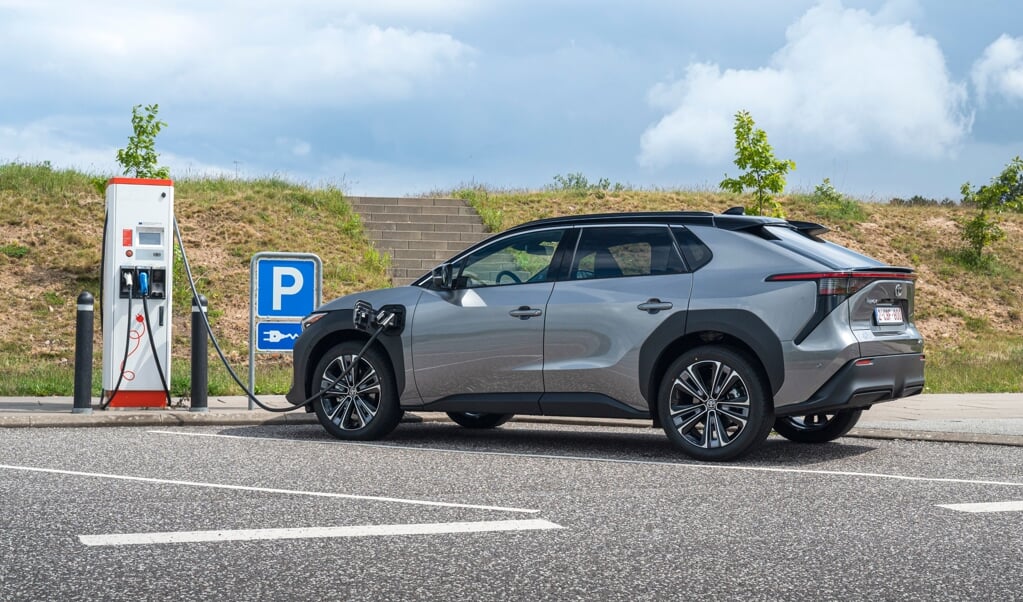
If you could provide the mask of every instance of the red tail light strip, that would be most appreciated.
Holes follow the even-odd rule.
[[[822,272],[779,274],[770,276],[765,280],[770,281],[807,281],[832,278],[881,279],[896,280],[916,280],[916,275],[912,273],[894,272],[860,272],[848,271],[846,272]]]

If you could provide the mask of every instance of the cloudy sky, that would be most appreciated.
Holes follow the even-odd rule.
[[[127,142],[132,105],[158,103],[167,126],[157,144],[174,177],[224,174],[242,177],[277,175],[305,183],[341,185],[354,194],[410,194],[476,182],[497,187],[536,188],[551,183],[553,175],[577,172],[641,187],[715,189],[726,172],[734,174],[732,120],[736,110],[749,110],[780,156],[797,162],[789,189],[809,190],[827,176],[841,191],[876,200],[915,194],[957,198],[962,182],[985,183],[1023,149],[1023,21],[1018,0],[756,0],[636,0],[628,3],[593,0],[149,0],[0,0],[0,161],[43,162],[104,174],[116,172],[115,152]]]

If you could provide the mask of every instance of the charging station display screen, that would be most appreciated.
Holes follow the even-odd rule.
[[[138,232],[138,245],[157,246],[162,246],[162,231],[144,231],[140,229]]]

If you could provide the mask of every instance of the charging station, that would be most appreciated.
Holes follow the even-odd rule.
[[[170,381],[171,349],[174,193],[172,180],[113,178],[108,181],[106,192],[106,214],[102,272],[103,364],[102,375],[103,401],[111,407],[166,407],[169,395],[166,388]]]

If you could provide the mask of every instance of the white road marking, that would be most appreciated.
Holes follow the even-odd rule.
[[[1006,502],[972,503],[938,505],[940,507],[962,512],[979,513],[1002,512],[1023,512],[1023,501],[1008,501]]]
[[[293,439],[268,437],[257,437],[204,433],[151,430],[150,433],[179,436],[228,438],[252,441],[271,441],[293,443],[300,442],[333,445],[344,444],[353,446],[426,452],[535,459],[561,460],[678,467],[714,471],[734,471],[831,476],[845,476],[923,482],[1023,487],[1022,482],[910,476],[897,474],[763,467],[713,463],[685,463],[677,462],[547,454],[527,454],[507,452],[482,451],[354,442],[316,441],[302,441]]]
[[[508,507],[468,504],[423,500],[324,492],[283,489],[188,481],[173,480],[101,473],[96,473],[0,464],[0,469],[99,478],[160,484],[178,485],[182,486],[232,490],[302,496],[334,498],[395,503],[424,506],[483,510],[522,513],[539,513],[539,510]]]
[[[228,530],[139,533],[92,535],[79,535],[80,543],[89,546],[107,546],[238,541],[321,538],[448,534],[563,529],[559,524],[540,519],[523,520],[377,525],[361,525],[355,526]]]

